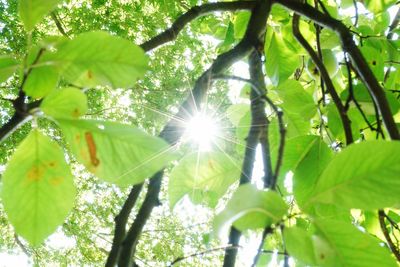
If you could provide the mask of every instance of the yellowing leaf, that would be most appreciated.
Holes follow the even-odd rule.
[[[56,90],[46,97],[45,97],[40,106],[41,110],[46,114],[54,118],[77,118],[83,115],[87,112],[87,98],[85,94],[81,90],[74,88],[63,88],[65,89]]]
[[[114,183],[121,186],[127,186],[140,183],[167,165],[174,157],[170,146],[160,138],[151,136],[133,126],[120,124],[112,122],[89,120],[72,120],[60,119],[59,122],[66,139],[72,152],[78,161],[85,165],[87,169],[98,177],[108,182]]]
[[[16,232],[30,242],[30,244],[35,246],[40,244],[45,238],[55,231],[57,227],[62,223],[73,206],[76,192],[68,165],[66,164],[63,151],[57,144],[48,137],[44,135],[37,130],[33,130],[23,142],[18,147],[8,164],[2,180],[3,180],[2,196],[5,210],[10,221],[15,228]]]

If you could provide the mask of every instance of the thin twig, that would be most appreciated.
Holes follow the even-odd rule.
[[[242,248],[242,246],[238,245],[233,246],[231,245],[227,246],[226,246],[214,248],[191,254],[186,256],[180,257],[177,258],[168,265],[169,267],[174,265],[180,262],[189,258],[200,256],[202,256],[209,253],[215,252],[221,250],[226,250]]]
[[[386,215],[384,211],[383,210],[379,210],[378,213],[380,225],[381,230],[384,235],[388,245],[390,249],[396,258],[399,263],[400,261],[400,252],[396,246],[393,242],[388,231],[384,220]]]

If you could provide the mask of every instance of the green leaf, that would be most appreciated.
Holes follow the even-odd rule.
[[[73,206],[76,193],[76,191],[69,168],[65,161],[64,153],[58,145],[48,137],[44,135],[37,130],[33,130],[24,141],[20,144],[9,162],[6,170],[3,176],[3,183],[2,196],[5,210],[17,233],[25,238],[31,245],[36,246],[43,242],[45,238],[55,231],[58,226],[62,223]]]
[[[236,16],[234,22],[234,35],[235,39],[242,39],[246,31],[247,25],[249,21],[251,13],[246,11],[242,12],[239,12]]]
[[[305,91],[302,86],[298,81],[292,80],[288,80],[281,83],[276,89],[276,91],[283,102],[281,105],[284,110],[289,113],[298,114],[302,116],[304,120],[312,118],[316,112],[316,106],[314,103],[312,96]]]
[[[19,11],[19,15],[25,27],[26,31],[32,31],[35,26],[38,23],[51,11],[56,8],[57,5],[63,1],[59,0],[19,0],[19,5],[18,7]]]
[[[362,53],[374,74],[376,78],[380,81],[382,81],[384,77],[384,55],[379,51],[373,47],[364,45],[364,46],[360,49]]]
[[[303,136],[289,140],[289,144],[300,146],[299,148],[302,149],[302,153],[296,159],[293,171],[293,189],[295,198],[297,202],[302,208],[312,195],[312,191],[321,174],[329,163],[333,155],[332,151],[322,139],[316,136],[310,137]]]
[[[12,76],[16,70],[18,66],[18,63],[13,57],[5,55],[0,55],[0,83],[5,82],[8,78]]]
[[[282,38],[282,36],[274,33],[270,42],[266,55],[266,71],[268,76],[272,82],[275,86],[282,82],[287,80],[291,76],[295,70],[300,64],[299,57],[288,49]]]
[[[396,0],[365,0],[366,7],[371,11],[377,14],[381,12],[386,10],[389,7],[395,3],[396,3]]]
[[[240,162],[237,162],[228,155],[222,152],[207,152],[205,153],[194,153],[187,156],[180,161],[177,166],[172,169],[170,176],[168,187],[168,192],[171,209],[175,206],[178,201],[185,195],[187,194],[194,204],[205,203],[211,207],[214,208],[218,202],[219,198],[223,196],[227,190],[233,183],[239,179],[240,175]]]
[[[297,136],[304,135],[308,134],[310,130],[311,126],[310,122],[309,120],[305,120],[302,116],[296,113],[293,113],[287,112],[285,113],[284,114],[284,123],[286,124],[287,132],[286,136],[289,138],[293,138]]]
[[[394,141],[367,141],[358,144],[354,144],[346,148],[335,157],[326,168],[318,180],[312,194],[309,204],[314,203],[330,203],[347,209],[356,208],[370,210],[378,209],[388,207],[399,204],[400,186],[399,174],[400,172],[400,142]]]
[[[363,267],[367,264],[369,266],[382,266],[393,267],[397,266],[396,262],[387,249],[379,244],[378,239],[361,232],[351,224],[338,221],[317,219],[314,224],[318,230],[317,238],[314,237],[314,247],[318,266],[340,266]],[[328,255],[333,252],[335,255]],[[321,245],[321,244],[325,244],[325,248]]]
[[[42,66],[40,67],[36,67],[32,69],[27,78],[24,84],[23,89],[26,94],[27,95],[35,99],[39,99],[47,95],[55,89],[58,83],[59,79],[59,74],[56,69],[52,66]]]
[[[92,87],[97,85],[110,86],[114,88],[120,87],[124,88],[132,86],[139,77],[142,77],[147,69],[147,58],[142,49],[131,42],[122,38],[111,35],[105,32],[88,32],[80,35],[68,42],[60,43],[58,50],[53,59],[63,70],[62,75],[70,82],[76,85]]]
[[[303,229],[299,227],[294,226],[289,228],[284,228],[283,237],[286,245],[286,249],[290,255],[303,262],[308,263],[314,265],[316,264],[316,259],[315,259],[313,242],[312,238],[308,232]]]
[[[215,217],[213,224],[214,232],[218,237],[222,237],[226,231],[232,224],[240,230],[261,228],[266,227],[281,220],[286,213],[288,208],[286,203],[279,195],[279,194],[273,191],[267,191],[259,190],[253,185],[247,184],[239,187],[227,204],[224,210]]]
[[[286,172],[290,170],[295,170],[297,167],[307,155],[314,144],[320,140],[320,136],[310,135],[306,135],[288,139],[285,143],[285,147],[283,157],[283,161],[280,169],[281,171],[281,176],[285,176]],[[278,148],[274,148],[273,152],[274,158],[273,164],[275,164],[277,152]]]
[[[63,88],[65,89],[56,90],[46,97],[45,97],[40,106],[41,110],[46,114],[54,118],[67,118],[65,119],[75,118],[75,119],[85,114],[88,108],[87,103],[87,98],[85,94],[80,90],[76,88]]]
[[[134,127],[129,125],[125,125],[112,122],[89,120],[72,120],[60,119],[59,123],[71,150],[78,161],[85,165],[87,169],[98,177],[108,182],[114,183],[122,187],[140,183],[164,167],[174,158],[169,145],[163,140],[157,137],[153,137]]]

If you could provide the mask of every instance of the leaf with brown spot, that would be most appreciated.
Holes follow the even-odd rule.
[[[69,118],[76,119],[87,112],[87,98],[85,94],[80,90],[76,88],[65,88],[63,89],[58,89],[54,91],[46,97],[44,99],[40,106],[43,112],[47,115],[57,119],[60,118]]]
[[[14,227],[17,234],[25,238],[31,245],[36,246],[42,243],[46,237],[53,233],[56,229],[62,223],[73,206],[76,193],[69,167],[65,161],[63,150],[53,141],[48,137],[44,135],[37,130],[33,130],[21,144],[17,148],[9,162],[3,175],[3,183],[2,196],[4,208],[11,223]]]
[[[78,161],[84,165],[87,169],[98,177],[108,182],[114,183],[121,186],[127,186],[140,183],[167,165],[171,160],[175,158],[169,145],[160,138],[151,136],[140,130],[130,125],[126,125],[112,122],[89,120],[71,120],[63,119],[58,121],[71,151]]]

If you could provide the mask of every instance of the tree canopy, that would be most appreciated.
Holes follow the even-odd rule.
[[[246,1],[73,0],[0,0],[0,261],[7,266],[156,266],[398,266],[400,262],[400,82],[399,3],[395,0],[253,0]],[[12,254],[21,261],[11,262]]]

